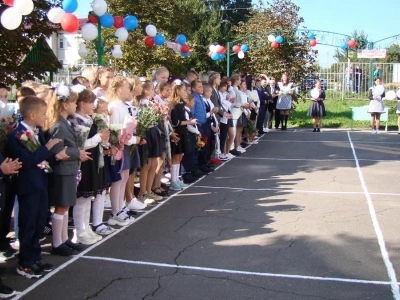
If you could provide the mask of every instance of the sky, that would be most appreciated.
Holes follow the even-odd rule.
[[[398,18],[400,11],[400,0],[338,0],[334,1],[330,0],[293,0],[291,1],[300,7],[299,15],[304,18],[304,26],[310,29],[333,32],[349,35],[353,30],[364,31],[370,41],[374,42],[395,35],[399,35],[397,39],[392,38],[377,44],[377,46],[384,47],[400,42],[400,28]],[[322,66],[329,65],[334,62],[333,55],[336,48],[322,45],[317,45],[315,48],[319,53],[318,61]],[[78,0],[79,5],[76,14],[81,18],[86,17],[91,8],[91,1],[87,0]],[[333,35],[327,35],[326,39],[332,41]],[[318,43],[318,32],[316,38]]]

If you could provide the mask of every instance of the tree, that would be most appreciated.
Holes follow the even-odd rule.
[[[274,0],[265,8],[259,7],[250,11],[250,17],[247,22],[240,22],[235,29],[237,33],[237,38],[240,39],[249,46],[249,50],[246,54],[240,67],[250,71],[255,74],[264,73],[274,77],[279,80],[283,72],[289,72],[291,81],[299,84],[305,77],[314,73],[315,69],[315,61],[316,51],[311,50],[308,44],[306,32],[296,35],[296,29],[305,21],[298,14],[300,8],[289,0]],[[284,38],[284,43],[280,45],[278,49],[272,49],[267,39],[268,32],[279,30]]]
[[[2,38],[2,50],[0,53],[0,81],[10,84],[20,81],[37,79],[43,79],[46,71],[48,71],[48,67],[60,68],[61,64],[50,66],[45,62],[38,64],[34,68],[25,66],[21,63],[25,57],[29,54],[36,41],[43,37],[47,37],[58,30],[59,26],[51,25],[46,15],[51,7],[60,5],[62,1],[54,0],[34,0],[34,10],[29,16],[23,16],[21,27],[11,31],[6,29],[0,24],[0,34]],[[0,4],[0,14],[9,7],[3,4]]]
[[[400,46],[397,44],[393,44],[387,48],[386,58],[382,59],[382,62],[387,63],[396,63],[400,62]]]

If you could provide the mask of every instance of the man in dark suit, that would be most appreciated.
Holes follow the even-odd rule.
[[[264,80],[257,79],[255,80],[256,88],[260,101],[259,113],[257,119],[256,127],[258,131],[259,135],[264,134],[264,126],[263,126],[268,106],[268,94],[266,90],[262,85],[262,81],[266,81]]]
[[[5,201],[6,185],[7,184],[6,180],[7,175],[13,175],[17,174],[19,169],[21,168],[21,164],[18,159],[14,160],[8,158],[4,158],[0,152],[0,211],[4,210],[5,205]],[[6,297],[10,297],[14,295],[15,291],[4,284],[0,278],[0,294]],[[0,276],[4,272],[4,268],[0,268]],[[1,218],[2,215],[0,213],[0,221],[2,221]]]
[[[275,118],[275,126],[276,130],[279,126],[280,122],[280,114],[279,110],[276,109],[276,106],[278,98],[279,87],[277,86],[274,78],[270,78],[269,84],[266,88],[267,93],[269,94],[268,99],[269,104],[268,107],[269,117],[268,128],[271,129],[272,127],[272,122],[274,116]]]

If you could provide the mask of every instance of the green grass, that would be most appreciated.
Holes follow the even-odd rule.
[[[363,106],[368,105],[369,101],[367,100],[326,100],[325,103],[326,112],[327,116],[322,121],[322,127],[329,128],[351,128],[351,107]],[[312,127],[312,118],[307,116],[307,112],[310,105],[310,100],[304,102],[300,101],[290,115],[289,120],[289,125],[296,127]],[[388,129],[397,131],[397,114],[395,113],[397,101],[384,101],[385,107],[389,107],[389,116]],[[369,121],[353,121],[353,128],[369,128]],[[381,130],[383,129],[384,123],[383,121],[381,125]]]

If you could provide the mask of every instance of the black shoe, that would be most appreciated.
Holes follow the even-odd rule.
[[[159,188],[152,190],[153,193],[159,196],[166,197],[170,196],[170,195],[169,191],[161,189],[162,188]]]
[[[200,169],[199,170],[207,175],[208,174],[214,171],[212,170],[206,166],[202,166],[198,168]]]
[[[315,128],[314,127],[313,132],[317,132],[317,129]]]
[[[15,257],[18,253],[18,251],[14,249],[10,246],[8,246],[8,248],[3,251],[0,252],[0,262],[2,261],[6,261]]]
[[[56,247],[52,247],[51,252],[52,255],[66,256],[70,256],[74,254],[74,249],[71,248],[65,244],[61,244],[60,246]]]
[[[234,149],[230,151],[231,154],[235,156],[240,156],[241,154],[241,152],[240,152],[235,149]]]
[[[320,132],[320,128],[317,128],[317,132]]]
[[[183,174],[182,177],[184,183],[189,184],[195,182],[197,179],[193,177],[192,176],[191,174],[187,173],[185,174]]]
[[[74,250],[79,252],[83,250],[85,248],[82,246],[72,242],[71,240],[67,240],[64,244],[70,248]]]
[[[258,131],[258,134],[261,135],[267,133],[263,131]]]
[[[214,171],[219,165],[215,165],[207,164],[207,166],[210,170]]]
[[[249,146],[250,144],[243,142],[242,141],[241,145],[244,149],[245,148]]]
[[[8,298],[16,294],[16,291],[8,287],[1,282],[0,283],[0,298]]]
[[[53,265],[45,262],[44,260],[40,260],[42,261],[37,261],[36,264],[37,265],[45,272],[49,272],[53,270]]]
[[[27,267],[18,266],[16,272],[20,275],[29,278],[29,279],[34,278],[40,278],[43,274],[43,270],[36,264],[31,265],[33,266]]]
[[[197,170],[193,170],[191,174],[194,178],[199,178],[208,174],[209,173],[205,173],[198,169]]]
[[[282,126],[281,129],[282,130],[286,130],[288,128],[286,126]]]

